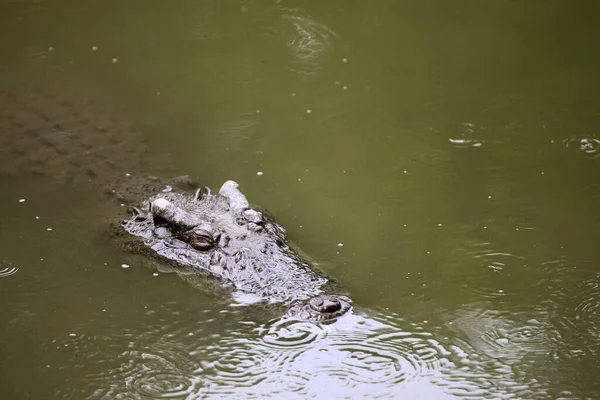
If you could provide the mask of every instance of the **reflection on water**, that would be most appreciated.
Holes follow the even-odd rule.
[[[182,316],[190,311],[171,303],[146,312],[139,322],[146,328],[126,329],[117,335],[109,332],[88,336],[88,326],[75,326],[72,332],[46,342],[46,351],[59,353],[62,364],[51,366],[60,375],[71,376],[76,370],[83,380],[74,386],[86,388],[83,392],[62,392],[66,396],[101,398],[124,398],[131,394],[149,398],[296,398],[316,397],[355,398],[375,398],[395,396],[419,388],[413,395],[424,399],[433,393],[446,399],[444,379],[445,370],[453,364],[446,358],[449,354],[431,334],[418,326],[412,326],[394,316],[379,315],[374,318],[351,314],[336,324],[321,327],[307,323],[279,320],[252,328],[237,316],[228,314],[218,316],[223,330],[212,335],[205,329],[216,313],[210,312],[190,326],[183,319],[168,326],[156,323],[171,312]]]
[[[67,397],[105,398],[127,398],[132,395],[148,398],[311,398],[393,398],[406,395],[416,399],[468,398],[472,399],[519,398],[544,399],[553,393],[553,379],[563,379],[555,355],[556,335],[545,310],[517,314],[490,310],[491,304],[482,303],[480,309],[459,310],[442,328],[435,328],[433,333],[420,324],[408,323],[395,315],[370,311],[368,315],[350,314],[333,325],[322,326],[286,320],[277,320],[258,325],[244,321],[243,313],[218,313],[212,310],[185,309],[173,302],[150,308],[120,332],[87,333],[96,329],[88,324],[73,327],[71,332],[46,341],[43,351],[59,362],[48,366],[58,379],[70,376],[74,386],[60,395]],[[195,322],[189,325],[185,317],[175,320],[169,314],[185,316],[192,312]],[[219,320],[220,330],[211,332],[209,326],[215,322]],[[160,322],[170,320],[168,326]]]
[[[563,140],[567,147],[573,147],[587,154],[592,158],[597,158],[600,147],[600,140],[593,137],[589,138],[583,137],[585,138],[569,138]]]
[[[401,383],[408,383],[425,378],[438,369],[437,350],[428,342],[432,335],[424,331],[406,332],[399,326],[389,325],[385,322],[359,315],[349,315],[332,325],[323,327],[316,331],[301,324],[296,326],[279,322],[270,327],[264,339],[270,349],[277,352],[287,350],[286,361],[281,363],[280,368],[285,369],[291,368],[309,372],[310,384],[303,385],[306,394],[317,395],[319,389],[345,397],[358,393],[364,396],[370,396],[373,389],[381,394],[398,392]],[[290,346],[290,332],[298,332],[302,346]],[[310,342],[305,333],[309,329],[314,332]],[[284,334],[284,338],[280,339],[280,332]]]
[[[87,333],[97,328],[87,325],[74,326],[71,331],[46,342],[44,348],[59,364],[48,366],[58,377],[79,376],[70,390],[61,392],[64,396],[99,398],[127,398],[132,395],[148,398],[311,398],[394,398],[398,396],[427,399],[464,398],[475,399],[516,398],[543,399],[553,395],[553,380],[562,380],[564,373],[557,364],[556,341],[559,334],[543,308],[519,314],[490,310],[491,303],[483,303],[468,310],[460,310],[441,327],[430,331],[421,324],[408,323],[395,315],[370,311],[368,315],[350,314],[334,325],[320,326],[283,319],[261,324],[245,322],[242,312],[220,314],[212,310],[186,309],[172,302],[150,308],[121,332]],[[586,353],[570,351],[569,357],[583,357]],[[195,322],[191,325],[184,317],[192,312]],[[221,329],[210,331],[217,318]],[[559,364],[568,366],[569,359],[562,359]],[[170,314],[179,315],[180,319],[173,320]]]
[[[10,264],[9,262],[3,261],[5,262],[0,262],[0,278],[4,278],[14,274],[19,270],[19,268]]]

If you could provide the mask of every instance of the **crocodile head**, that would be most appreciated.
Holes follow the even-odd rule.
[[[256,295],[269,301],[289,305],[287,316],[310,321],[331,321],[351,310],[351,300],[345,296],[338,295],[339,286],[317,269],[293,246],[288,242],[285,229],[264,211],[251,208],[246,198],[238,188],[238,184],[227,180],[216,195],[207,187],[196,190],[193,194],[170,191],[157,194],[144,201],[141,208],[135,208],[133,217],[122,222],[123,229],[138,240],[140,250],[197,273],[216,277],[230,284],[237,290]]]

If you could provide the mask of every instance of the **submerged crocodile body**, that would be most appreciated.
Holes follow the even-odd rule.
[[[190,179],[175,179],[172,186],[166,186],[157,178],[124,177],[126,171],[134,171],[145,148],[138,134],[109,113],[99,111],[99,107],[87,97],[66,95],[64,89],[59,96],[40,91],[0,95],[0,172],[8,173],[26,170],[70,182],[93,182],[103,187],[122,202],[133,206],[134,215],[121,224],[119,242],[127,248],[197,274],[215,277],[239,291],[257,296],[265,301],[285,306],[287,315],[302,320],[331,322],[351,309],[351,302],[341,287],[321,272],[288,241],[285,229],[267,213],[251,207],[235,182],[227,180],[216,195],[206,188],[196,190]],[[175,192],[172,187],[185,189]]]
[[[40,87],[29,84],[23,84],[0,89],[0,172],[10,174],[29,174],[48,177],[66,183],[79,183],[92,181],[100,185],[111,181],[121,174],[139,166],[147,148],[138,132],[130,125],[124,122],[127,118],[119,118],[120,112],[99,102],[85,92],[76,91],[68,87],[53,85],[49,88],[44,85]]]

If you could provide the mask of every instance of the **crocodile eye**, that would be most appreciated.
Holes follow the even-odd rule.
[[[194,248],[201,251],[206,251],[211,249],[217,245],[217,243],[220,243],[221,233],[218,229],[214,228],[209,224],[203,224],[190,231],[183,235],[186,241]]]
[[[196,228],[188,235],[189,239],[189,244],[194,248],[198,250],[205,251],[211,249],[215,244],[215,239],[212,232],[208,229]]]
[[[208,238],[203,236],[199,236],[192,239],[191,238],[190,244],[194,249],[202,251],[206,251],[209,250],[214,247],[214,241],[210,238]]]

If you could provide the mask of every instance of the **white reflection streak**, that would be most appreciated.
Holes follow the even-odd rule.
[[[16,273],[19,269],[16,267],[9,267],[1,269],[0,270],[0,278],[2,278],[10,276]]]
[[[317,22],[307,17],[293,16],[287,18],[291,19],[295,31],[295,35],[288,43],[288,47],[299,64],[299,68],[291,69],[295,72],[302,75],[314,75],[318,69],[317,63],[323,54],[332,49],[335,40],[337,36],[335,32],[325,25]]]
[[[599,156],[600,144],[600,140],[592,137],[575,138],[573,137],[569,138],[563,140],[563,141],[568,149],[571,144],[575,144],[581,152],[583,152],[592,156],[593,159]]]

